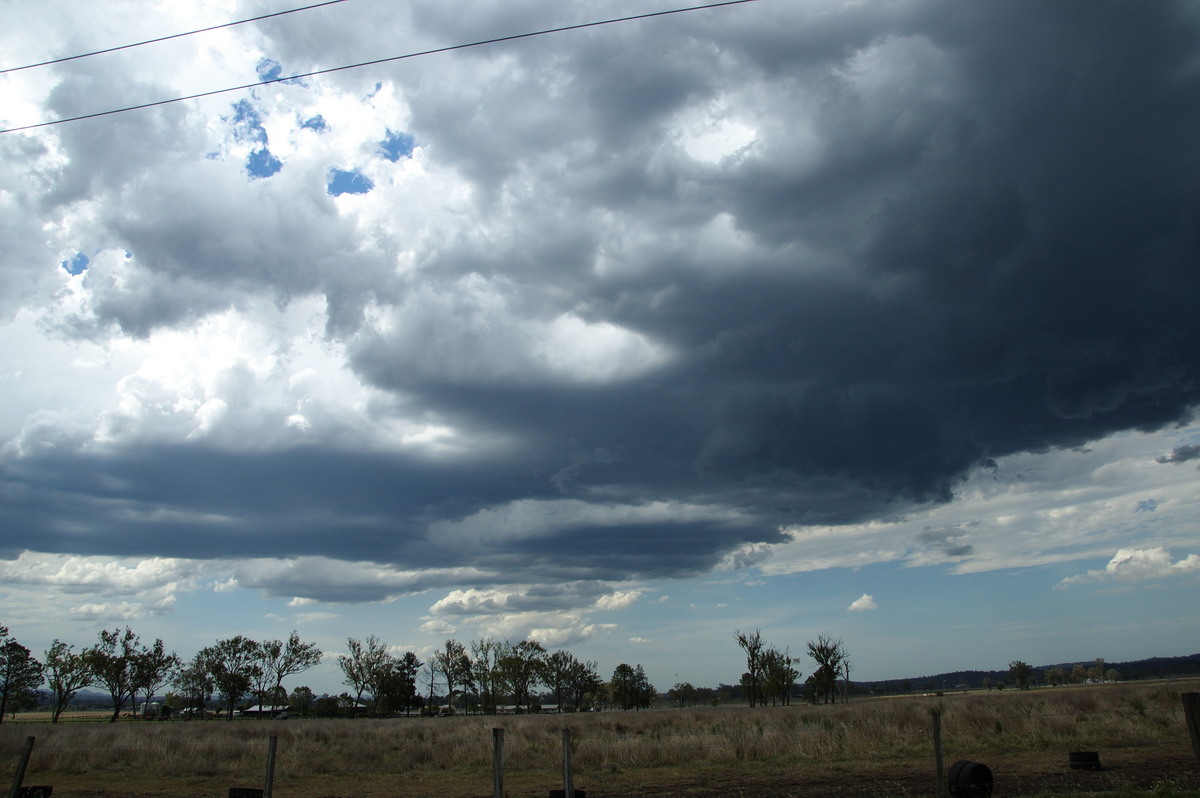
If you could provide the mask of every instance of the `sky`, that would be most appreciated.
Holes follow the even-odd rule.
[[[185,656],[230,635],[318,642],[326,660],[294,682],[337,693],[346,638],[371,636],[424,657],[446,640],[533,639],[595,662],[605,677],[620,663],[642,664],[654,685],[736,683],[745,666],[734,632],[760,629],[766,642],[799,656],[820,633],[843,639],[858,679],[904,678],[955,670],[1200,652],[1200,312],[1200,7],[1193,2],[761,0],[430,54],[0,136],[0,623],[38,655],[56,638],[85,647],[101,629],[127,626]],[[0,127],[7,129],[423,51],[680,7],[656,0],[350,1],[97,56],[0,74]],[[9,68],[295,8],[273,0],[173,3],[0,0],[0,67]]]

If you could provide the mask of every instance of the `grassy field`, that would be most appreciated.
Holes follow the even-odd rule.
[[[562,727],[571,729],[575,786],[593,796],[877,796],[933,795],[936,789],[931,710],[941,709],[946,767],[959,758],[986,763],[995,775],[996,795],[1200,796],[1200,766],[1189,746],[1180,693],[1200,691],[1200,681],[1165,684],[1121,684],[924,697],[865,699],[841,705],[763,708],[721,707],[545,716],[262,721],[258,720],[91,723],[5,723],[0,726],[0,752],[14,772],[27,735],[37,739],[24,784],[52,784],[56,796],[225,796],[231,786],[262,787],[269,737],[278,737],[274,793],[281,798],[328,798],[332,796],[490,796],[493,727],[505,728],[505,785],[510,796],[544,796],[561,785]],[[1069,751],[1099,751],[1104,769],[1096,773],[1067,768]]]

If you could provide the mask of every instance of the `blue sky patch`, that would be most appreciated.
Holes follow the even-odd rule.
[[[261,143],[265,146],[268,142],[268,135],[262,123],[261,115],[248,100],[243,99],[233,105],[234,113],[232,120],[234,127],[234,135],[237,140]]]
[[[374,186],[373,181],[357,170],[346,171],[334,168],[330,170],[330,177],[326,188],[329,194],[336,197],[345,194],[364,194],[370,191]]]
[[[385,138],[379,145],[385,159],[392,162],[397,162],[401,157],[410,158],[415,146],[415,141],[412,135],[402,132],[394,132],[389,129]]]
[[[263,57],[258,63],[256,69],[259,79],[263,81],[276,80],[282,76],[282,65],[278,62],[272,59]]]
[[[267,149],[263,148],[250,153],[246,161],[246,170],[253,179],[270,177],[280,171],[283,163]]]
[[[300,125],[300,127],[309,129],[319,132],[317,133],[325,132],[328,128],[327,122],[322,115],[319,114],[304,121]]]
[[[90,259],[84,253],[80,252],[70,259],[61,262],[61,267],[71,275],[78,275],[84,272],[90,263]]]

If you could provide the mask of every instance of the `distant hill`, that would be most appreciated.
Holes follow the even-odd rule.
[[[83,688],[77,692],[71,703],[72,706],[103,706],[107,708],[111,708],[113,703],[112,699],[107,691],[98,690],[90,688]]]
[[[854,682],[855,692],[896,693],[914,691],[948,690],[983,687],[985,677],[993,684],[998,684],[1008,679],[1008,669],[999,670],[971,670],[947,672],[923,676],[868,682],[858,681]],[[1140,660],[1121,662],[1105,662],[1105,668],[1117,670],[1123,680],[1200,676],[1200,653],[1174,657],[1156,657]],[[1069,673],[1077,664],[1087,668],[1094,664],[1096,660],[1084,660],[1076,662],[1048,664],[1034,667],[1039,682],[1047,669],[1058,667]]]

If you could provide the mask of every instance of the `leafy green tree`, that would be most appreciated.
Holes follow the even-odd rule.
[[[30,699],[36,696],[34,691],[43,682],[43,666],[32,656],[30,651],[9,636],[9,629],[0,625],[0,723],[6,712],[30,705]],[[36,699],[32,704],[36,706]]]
[[[416,690],[417,675],[423,663],[414,652],[408,651],[400,657],[397,668],[404,687],[403,694],[405,715],[409,714],[412,706],[420,706],[420,698]]]
[[[264,699],[267,695],[278,696],[284,679],[314,667],[319,663],[323,655],[317,643],[305,643],[300,640],[297,631],[293,631],[287,641],[272,640],[259,643],[259,667],[263,676],[258,680],[264,688],[260,694],[260,705],[265,705]]]
[[[45,656],[45,670],[46,680],[52,695],[52,723],[57,723],[62,712],[67,708],[79,689],[92,684],[94,678],[89,664],[83,653],[74,652],[72,646],[55,639]]]
[[[697,703],[698,692],[696,688],[689,682],[676,683],[668,692],[668,697],[673,704],[677,704],[681,708],[688,706],[693,706]]]
[[[270,703],[270,698],[273,694],[273,679],[267,668],[267,657],[262,642],[255,641],[256,650],[255,657],[255,666],[248,692],[252,694],[260,711],[275,708]],[[268,644],[280,641],[267,641]]]
[[[1061,686],[1067,681],[1067,675],[1062,667],[1055,666],[1047,669],[1045,673],[1046,682],[1053,686]]]
[[[658,698],[658,694],[654,686],[649,682],[642,666],[640,664],[635,667],[635,679],[637,687],[638,708],[644,708],[648,709],[653,707]]]
[[[180,659],[175,653],[166,651],[162,640],[157,638],[151,646],[143,646],[133,656],[132,668],[133,698],[139,690],[144,694],[143,708],[147,706],[157,690],[170,681],[172,673],[180,666]]]
[[[558,650],[545,657],[543,664],[542,683],[554,694],[556,703],[561,713],[565,699],[570,697],[572,677],[582,665],[578,659],[568,651]]]
[[[313,707],[316,700],[314,692],[307,686],[298,686],[291,691],[287,705],[290,712],[302,717],[308,714]]]
[[[649,682],[641,665],[631,666],[622,662],[614,671],[610,686],[612,701],[618,706],[625,710],[647,708],[652,706],[657,694],[653,687]]]
[[[636,677],[633,667],[626,663],[621,663],[615,668],[609,684],[610,697],[614,704],[625,710],[633,708],[636,703]]]
[[[1033,675],[1033,668],[1023,661],[1017,660],[1010,663],[1009,670],[1009,676],[1012,678],[1018,689],[1025,690],[1029,688],[1031,679]]]
[[[278,709],[286,709],[288,705],[289,697],[287,690],[281,685],[270,689],[265,696],[267,700],[266,706],[273,710]],[[261,702],[259,706],[265,706]]]
[[[135,693],[140,687],[138,671],[138,658],[144,650],[139,637],[127,626],[123,632],[119,629],[99,631],[99,642],[83,652],[97,683],[108,689],[113,705],[113,712],[108,722],[116,722],[126,701],[132,703]]]
[[[388,656],[379,664],[378,671],[373,681],[376,694],[376,709],[390,715],[402,709],[408,715],[417,695],[417,679],[422,663],[414,652],[409,651],[400,657]]]
[[[793,688],[800,674],[795,665],[797,661],[786,651],[782,651],[770,646],[761,654],[762,685],[761,685],[763,700],[769,697],[773,703],[776,701],[785,706],[789,705]]]
[[[514,703],[519,707],[530,708],[530,697],[533,690],[540,682],[546,650],[541,644],[533,640],[524,640],[508,648],[507,654],[500,660],[500,669],[505,683],[511,691]]]
[[[177,666],[171,676],[171,683],[179,692],[184,708],[192,710],[187,714],[189,718],[198,714],[203,720],[205,708],[214,695],[215,685],[206,651],[200,651],[190,660]]]
[[[598,672],[598,664],[594,661],[583,661],[575,659],[570,668],[567,682],[574,707],[581,709],[594,700],[603,683]]]
[[[448,638],[442,650],[434,654],[431,664],[442,676],[446,686],[447,702],[453,708],[454,698],[457,687],[467,690],[473,689],[472,676],[472,664],[464,646],[457,641]]]
[[[373,697],[377,691],[377,684],[389,656],[385,644],[373,635],[369,635],[363,642],[349,637],[347,643],[350,654],[338,656],[338,663],[344,675],[343,683],[355,689],[354,705],[359,705],[364,692],[371,692]]]
[[[251,692],[251,688],[260,671],[259,648],[257,642],[240,635],[220,641],[202,650],[199,654],[213,680],[213,685],[227,713],[227,719],[232,720],[235,707],[240,700]]]
[[[473,642],[471,646],[473,680],[479,693],[483,711],[488,714],[495,714],[501,698],[507,691],[501,664],[509,654],[510,645],[491,638]]]
[[[316,699],[314,706],[314,716],[321,718],[328,718],[337,717],[341,712],[339,701],[337,697],[326,695]]]

